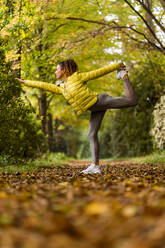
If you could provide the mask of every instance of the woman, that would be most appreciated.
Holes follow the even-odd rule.
[[[137,99],[132,86],[129,80],[128,74],[125,68],[125,66],[122,62],[113,64],[96,70],[84,73],[78,72],[78,67],[74,60],[70,59],[59,63],[56,70],[55,74],[57,79],[62,79],[62,81],[57,81],[56,85],[48,83],[36,81],[25,80],[16,78],[17,80],[27,86],[35,87],[58,94],[62,94],[65,98],[72,106],[77,113],[79,115],[88,110],[92,112],[91,113],[89,123],[89,131],[88,136],[89,136],[92,158],[93,162],[87,169],[82,171],[82,173],[101,173],[99,165],[99,149],[98,132],[105,113],[107,109],[115,109],[134,106],[137,105]],[[87,81],[98,78],[111,72],[117,70],[117,80],[123,79],[124,83],[126,97],[112,97],[106,94],[99,94],[95,92],[90,90],[87,86]]]

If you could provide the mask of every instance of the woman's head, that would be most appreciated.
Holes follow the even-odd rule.
[[[74,60],[70,59],[65,61],[60,62],[57,66],[56,73],[56,78],[59,79],[57,78],[61,78],[65,75],[67,77],[71,76],[71,75],[78,70],[78,67]]]

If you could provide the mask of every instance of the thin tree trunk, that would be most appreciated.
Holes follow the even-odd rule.
[[[42,91],[44,90],[40,90],[40,97],[38,98],[39,112],[39,116],[42,120],[41,119],[42,125],[42,130],[45,135],[47,134],[46,130],[47,120],[47,104],[46,93]]]
[[[18,58],[18,59],[14,61],[14,63],[17,68],[15,71],[16,71],[16,74],[18,78],[21,78],[21,56],[22,50],[21,37],[20,37],[21,35],[20,31],[19,30],[19,35],[20,39],[19,39],[17,52]],[[22,0],[20,1],[19,10],[19,21],[21,21],[22,4]]]
[[[38,99],[39,109],[39,117],[41,118],[42,126],[42,130],[46,136],[47,132],[47,128],[46,130],[47,124],[47,98],[46,93],[42,90],[40,90],[40,95]],[[41,42],[37,47],[36,49],[42,54],[43,50],[43,46]],[[37,33],[40,35],[42,35],[43,30],[43,26],[40,26],[39,28],[38,26]],[[42,66],[41,66],[38,68],[39,72],[40,78],[43,78],[44,74],[43,76],[42,70]]]
[[[54,144],[53,129],[53,122],[52,115],[50,112],[48,115],[47,127],[48,131],[47,129],[48,135],[48,144],[49,150],[50,152],[54,152],[55,148],[54,150]]]
[[[155,33],[155,29],[152,17],[151,16],[147,11],[146,13],[145,17],[146,15],[146,20],[151,29],[152,29],[153,33]],[[145,0],[145,4],[148,8],[149,9],[152,11],[152,0]],[[155,43],[155,37],[154,39],[152,32],[151,34],[150,30],[148,30],[148,36],[150,37],[148,37],[151,42],[154,43]]]

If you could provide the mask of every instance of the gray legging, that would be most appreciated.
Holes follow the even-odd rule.
[[[99,162],[99,147],[98,132],[105,113],[107,109],[118,109],[127,107],[131,107],[137,105],[137,98],[134,91],[129,79],[124,79],[125,97],[112,97],[106,94],[100,94],[99,93],[97,102],[92,106],[89,109],[91,112],[89,123],[89,129],[88,136],[90,141],[90,145],[92,157],[93,162]]]

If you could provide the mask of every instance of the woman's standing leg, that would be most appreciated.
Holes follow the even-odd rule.
[[[98,132],[102,122],[105,112],[106,111],[91,111],[91,113],[89,121],[89,126],[88,135],[90,143],[90,147],[92,158],[92,163],[87,169],[82,171],[82,173],[100,173],[99,164],[99,147]]]
[[[89,126],[88,135],[90,143],[90,147],[92,156],[92,160],[95,164],[99,164],[99,149],[98,132],[99,131],[105,112],[106,111],[100,111],[98,112],[91,112],[90,118],[89,121]]]

